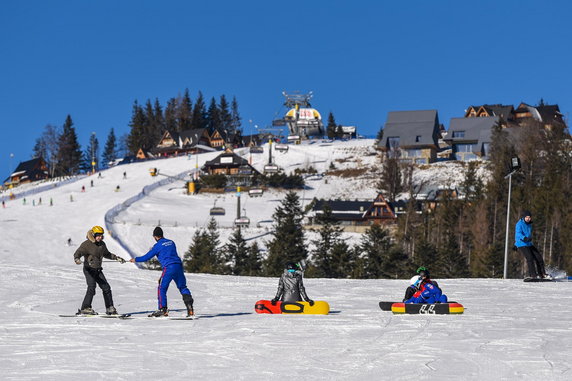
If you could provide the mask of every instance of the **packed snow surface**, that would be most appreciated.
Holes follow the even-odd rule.
[[[256,300],[273,298],[278,278],[222,276],[205,274],[186,274],[199,319],[191,321],[155,320],[143,316],[156,308],[156,287],[160,272],[138,269],[136,265],[104,262],[104,272],[112,287],[115,304],[120,313],[134,313],[135,319],[64,318],[57,315],[76,313],[87,288],[81,268],[73,263],[73,254],[92,225],[105,225],[105,212],[142,192],[143,188],[163,178],[149,176],[148,167],[159,167],[161,173],[174,175],[191,170],[218,155],[211,153],[189,159],[185,157],[119,166],[102,172],[102,177],[89,176],[33,194],[6,202],[6,208],[0,209],[0,229],[2,233],[0,291],[0,367],[2,380],[65,380],[92,379],[151,380],[187,377],[222,380],[262,380],[283,378],[361,380],[399,379],[526,380],[572,380],[571,283],[524,283],[520,280],[474,279],[439,279],[439,284],[450,299],[463,303],[466,309],[464,315],[397,315],[379,310],[379,300],[401,300],[407,285],[407,280],[367,280],[305,279],[306,290],[312,299],[329,301],[331,312],[328,316],[294,315],[259,315],[253,312]],[[180,180],[156,189],[125,208],[108,227],[125,245],[121,246],[109,234],[105,237],[109,250],[123,257],[143,254],[154,244],[150,233],[160,219],[166,236],[175,240],[180,256],[187,250],[195,230],[207,226],[209,209],[215,200],[228,211],[219,219],[223,244],[230,233],[236,210],[236,194],[184,196]],[[328,170],[330,163],[346,155],[344,166],[359,159],[352,152],[369,152],[370,141],[294,146],[288,153],[276,155],[276,162],[288,170],[311,163],[320,173]],[[243,195],[243,206],[252,223],[244,235],[251,238],[270,232],[272,213],[285,194],[274,191],[254,200]],[[308,180],[311,188],[298,192],[305,203],[313,197],[342,197],[350,186],[346,181]],[[173,283],[168,295],[172,315],[184,315],[182,299]],[[364,186],[352,188],[352,198],[372,198],[376,193]],[[92,307],[103,313],[103,299],[99,288]],[[254,166],[260,170],[267,158],[267,152],[253,159]],[[375,166],[375,156],[365,154],[360,160]]]

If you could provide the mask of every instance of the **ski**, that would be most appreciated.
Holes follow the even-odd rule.
[[[523,279],[523,282],[552,282],[557,281],[557,279],[549,278],[532,278],[528,277]]]
[[[132,314],[124,314],[108,315],[100,314],[102,315],[96,314],[72,314],[68,315],[64,314],[60,314],[59,317],[63,317],[90,318],[114,318],[123,319],[130,318]]]

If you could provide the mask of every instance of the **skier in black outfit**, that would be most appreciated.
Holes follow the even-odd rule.
[[[302,272],[297,264],[292,262],[288,262],[285,267],[284,273],[280,277],[278,288],[276,295],[271,301],[274,306],[278,300],[286,302],[295,302],[303,300],[309,302],[310,306],[314,306],[314,301],[307,296],[303,282]]]
[[[83,268],[83,272],[86,278],[87,288],[85,296],[78,314],[96,315],[97,314],[92,307],[92,301],[96,291],[96,283],[102,289],[107,315],[113,315],[118,314],[113,304],[111,288],[102,271],[102,261],[104,257],[112,260],[116,260],[121,263],[125,263],[124,259],[116,255],[109,252],[103,240],[104,229],[100,226],[95,226],[87,232],[87,240],[80,245],[74,254],[75,264],[82,265],[81,257],[84,257]]]

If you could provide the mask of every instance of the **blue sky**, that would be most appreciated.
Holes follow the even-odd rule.
[[[62,125],[67,114],[71,115],[83,149],[87,144],[90,134],[95,131],[102,147],[111,127],[119,136],[127,133],[133,102],[158,98],[162,105],[188,88],[193,99],[200,89],[207,99],[225,94],[229,99],[237,98],[245,132],[249,134],[250,122],[263,127],[284,112],[282,91],[314,91],[313,105],[325,119],[331,110],[340,124],[357,126],[361,134],[374,136],[386,120],[387,112],[397,110],[437,109],[441,121],[447,128],[452,117],[460,117],[469,105],[498,103],[518,105],[521,101],[535,105],[542,97],[546,103],[557,103],[566,117],[572,109],[570,61],[572,34],[570,23],[572,3],[568,1],[407,1],[315,1],[297,2],[261,1],[40,1],[4,1],[0,6],[0,125],[4,137],[0,141],[0,178],[5,179],[18,162],[31,159],[33,145],[47,124]]]

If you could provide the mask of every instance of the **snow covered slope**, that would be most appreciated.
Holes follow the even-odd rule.
[[[283,378],[355,380],[359,379],[568,380],[572,374],[572,331],[569,324],[572,308],[569,298],[571,283],[524,283],[518,280],[463,279],[438,280],[447,296],[466,305],[463,316],[396,316],[378,309],[379,300],[400,300],[408,283],[404,280],[358,280],[306,279],[308,296],[331,303],[332,314],[325,316],[275,316],[254,314],[254,301],[274,296],[278,279],[197,274],[186,274],[200,319],[193,321],[159,321],[143,318],[130,320],[61,318],[57,314],[76,312],[86,289],[81,267],[74,264],[71,256],[91,226],[104,224],[104,215],[109,209],[140,193],[143,187],[162,179],[149,177],[148,167],[158,167],[162,173],[174,175],[195,168],[195,160],[184,157],[121,166],[102,172],[103,178],[92,176],[27,197],[25,206],[22,199],[7,202],[5,209],[0,209],[0,304],[0,367],[2,380],[53,380],[102,379],[143,380],[196,378],[221,380],[234,379],[262,380]],[[175,239],[181,255],[187,248],[195,228],[204,226],[215,196],[185,196],[176,182],[153,191],[119,215],[111,227],[135,254],[142,255],[153,243],[151,232],[156,220],[161,220],[167,237]],[[120,312],[139,312],[138,316],[156,308],[156,286],[159,272],[139,270],[133,264],[104,263],[104,271],[113,289],[115,304]],[[288,153],[276,155],[278,164],[285,167],[311,160],[319,172],[329,168],[330,163],[364,142],[360,141],[320,147],[293,147]],[[270,191],[259,199],[244,198],[244,207],[252,221],[267,221],[284,194]],[[227,215],[218,222],[223,226],[230,223],[236,212],[234,195],[226,194],[217,203],[227,208]],[[340,190],[321,182],[300,195],[305,201],[320,193],[327,197]],[[168,292],[172,314],[182,314],[183,303],[174,285]],[[125,257],[129,254],[108,235],[105,239],[111,251]],[[103,302],[100,290],[94,298],[94,309],[103,311]],[[248,230],[247,237],[265,230],[265,222]],[[200,154],[199,165],[218,154]],[[264,165],[263,157],[253,160],[255,166]],[[337,160],[336,167],[351,165]],[[375,163],[374,155],[362,160]],[[69,237],[74,245],[65,245]]]

